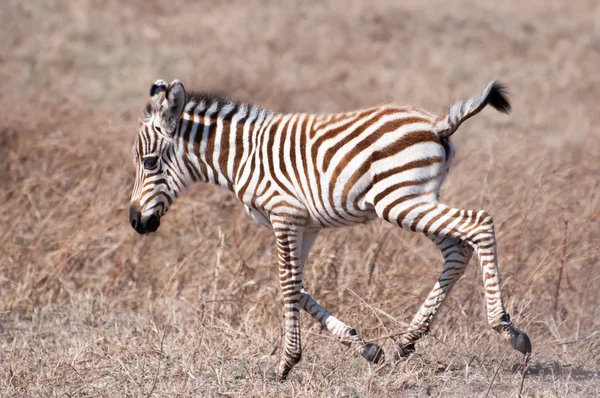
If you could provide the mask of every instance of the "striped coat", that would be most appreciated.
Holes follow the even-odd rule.
[[[437,310],[476,250],[483,273],[489,323],[518,350],[526,354],[532,350],[528,336],[513,326],[502,302],[493,221],[486,211],[451,208],[439,202],[439,190],[450,168],[455,153],[450,137],[464,121],[478,113],[488,104],[504,113],[511,110],[503,86],[495,81],[488,84],[480,94],[451,106],[448,112],[439,116],[413,106],[385,105],[352,112],[326,115],[298,114],[275,114],[263,108],[187,91],[178,80],[169,84],[159,79],[152,87],[133,150],[137,174],[132,195],[130,223],[138,233],[154,232],[159,226],[161,218],[187,187],[198,181],[219,185],[233,192],[253,218],[274,231],[279,259],[279,273],[285,308],[285,332],[282,357],[277,374],[282,381],[301,357],[299,310],[304,309],[323,324],[332,334],[353,347],[368,360],[377,363],[383,359],[383,352],[377,344],[365,342],[355,330],[330,314],[308,294],[302,283],[302,269],[320,229],[353,225],[378,218],[410,231],[422,232],[439,246],[445,261],[444,270],[425,302],[413,319],[409,331],[397,338],[397,356],[405,356],[414,350],[414,343],[428,332]]]

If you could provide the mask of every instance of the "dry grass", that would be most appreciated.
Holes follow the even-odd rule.
[[[127,224],[127,207],[133,176],[129,149],[149,84],[158,78],[178,78],[190,87],[215,89],[283,111],[324,111],[347,110],[390,100],[420,104],[436,112],[477,92],[488,80],[499,77],[509,85],[515,110],[509,118],[489,111],[465,124],[455,136],[458,155],[442,196],[447,203],[466,208],[486,208],[496,219],[505,300],[515,323],[529,333],[535,348],[524,386],[525,396],[597,396],[600,392],[600,145],[598,101],[600,94],[600,8],[597,2],[506,1],[492,5],[473,0],[433,3],[425,10],[419,1],[348,2],[342,11],[334,1],[282,8],[275,2],[213,3],[138,1],[25,2],[10,0],[2,3],[0,53],[1,105],[0,142],[0,396],[8,396],[458,396],[515,396],[520,384],[519,357],[486,324],[479,272],[473,262],[451,295],[430,335],[417,345],[417,354],[406,361],[373,367],[328,336],[313,320],[303,316],[304,356],[286,384],[270,383],[263,373],[277,361],[281,330],[281,313],[273,238],[267,230],[252,222],[230,194],[204,185],[175,204],[156,235],[140,237]],[[379,339],[391,355],[394,344],[384,336],[404,328],[441,272],[441,256],[427,239],[379,223],[322,233],[306,268],[309,288],[317,299],[370,339]],[[368,283],[369,263],[375,263],[373,279]]]

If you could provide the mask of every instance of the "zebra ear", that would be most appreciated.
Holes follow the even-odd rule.
[[[168,87],[166,94],[166,105],[163,109],[162,114],[162,118],[165,122],[165,126],[169,131],[170,133],[174,133],[177,127],[177,124],[183,112],[186,102],[186,93],[183,85],[179,80],[174,80]]]
[[[151,87],[149,93],[150,97],[152,97],[157,94],[161,92],[166,92],[168,88],[167,84],[164,80],[158,79]]]

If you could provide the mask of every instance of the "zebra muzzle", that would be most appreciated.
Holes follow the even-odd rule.
[[[133,204],[130,208],[129,215],[130,223],[133,229],[140,234],[144,234],[156,231],[160,225],[160,217],[155,214],[151,216],[146,220],[142,221],[141,213],[138,207]]]

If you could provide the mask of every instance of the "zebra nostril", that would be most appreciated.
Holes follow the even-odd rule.
[[[141,227],[140,213],[137,206],[133,205],[130,208],[129,215],[130,223],[133,229],[134,229],[139,232],[141,232],[137,230]]]
[[[160,225],[160,217],[156,215],[152,215],[148,220],[145,227],[146,228],[148,232],[155,232],[158,228]]]

